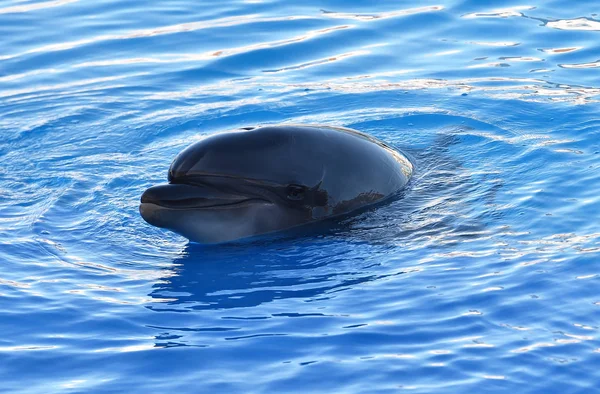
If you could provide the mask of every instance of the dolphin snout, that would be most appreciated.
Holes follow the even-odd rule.
[[[184,184],[166,184],[149,188],[141,195],[141,205],[148,204],[171,210],[185,210],[218,207],[237,204],[243,202],[253,200],[264,200],[261,198],[246,195],[243,193],[222,191],[209,186],[205,186]]]
[[[182,184],[165,184],[151,187],[144,192],[141,197],[141,203],[149,203],[164,206],[179,202],[183,202],[187,200],[206,199],[211,198],[211,194],[202,188],[190,185]]]

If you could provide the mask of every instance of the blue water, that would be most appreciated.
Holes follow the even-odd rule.
[[[600,393],[600,18],[597,0],[516,1],[438,0],[433,2],[285,1],[41,1],[0,0],[0,391],[8,393],[296,393],[319,392],[372,393]],[[138,214],[139,195],[149,186],[165,182],[168,166],[179,150],[211,133],[243,126],[281,122],[341,125],[367,132],[410,153],[418,163],[415,177],[402,199],[349,221],[331,234],[261,243],[210,247],[192,245],[178,235],[146,225]]]

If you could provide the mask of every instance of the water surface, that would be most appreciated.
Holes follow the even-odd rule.
[[[480,2],[475,0],[434,2],[250,1],[207,2],[29,1],[0,1],[0,216],[0,391],[15,393],[103,392],[260,393],[356,392],[470,393],[597,393],[600,379],[600,268],[600,198],[600,19],[595,1]],[[138,214],[139,195],[148,187],[165,181],[169,163],[181,149],[205,136],[226,129],[277,122],[340,125],[359,129],[409,152],[418,161],[415,176],[403,198],[348,222],[332,234],[243,245],[199,247],[176,235],[147,225]]]

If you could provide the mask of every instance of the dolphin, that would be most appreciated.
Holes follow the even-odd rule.
[[[397,196],[410,180],[415,166],[407,155],[364,133],[347,128],[318,125],[290,125],[286,124],[244,128],[223,133],[214,134],[188,147],[176,156],[168,171],[168,184],[150,187],[141,196],[140,215],[149,224],[176,232],[194,242],[206,244],[225,243],[274,233],[355,213],[361,209]]]

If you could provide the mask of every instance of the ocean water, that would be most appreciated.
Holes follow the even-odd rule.
[[[0,11],[0,392],[11,393],[393,393],[599,393],[600,385],[600,19],[597,0],[478,1],[474,0],[394,1],[167,1],[1,0]],[[211,133],[250,125],[287,122],[341,125],[367,132],[410,153],[417,162],[416,174],[401,200],[364,213],[332,233],[266,242],[206,247],[190,244],[178,235],[147,225],[138,214],[139,195],[148,187],[165,181],[169,164],[181,149]]]

